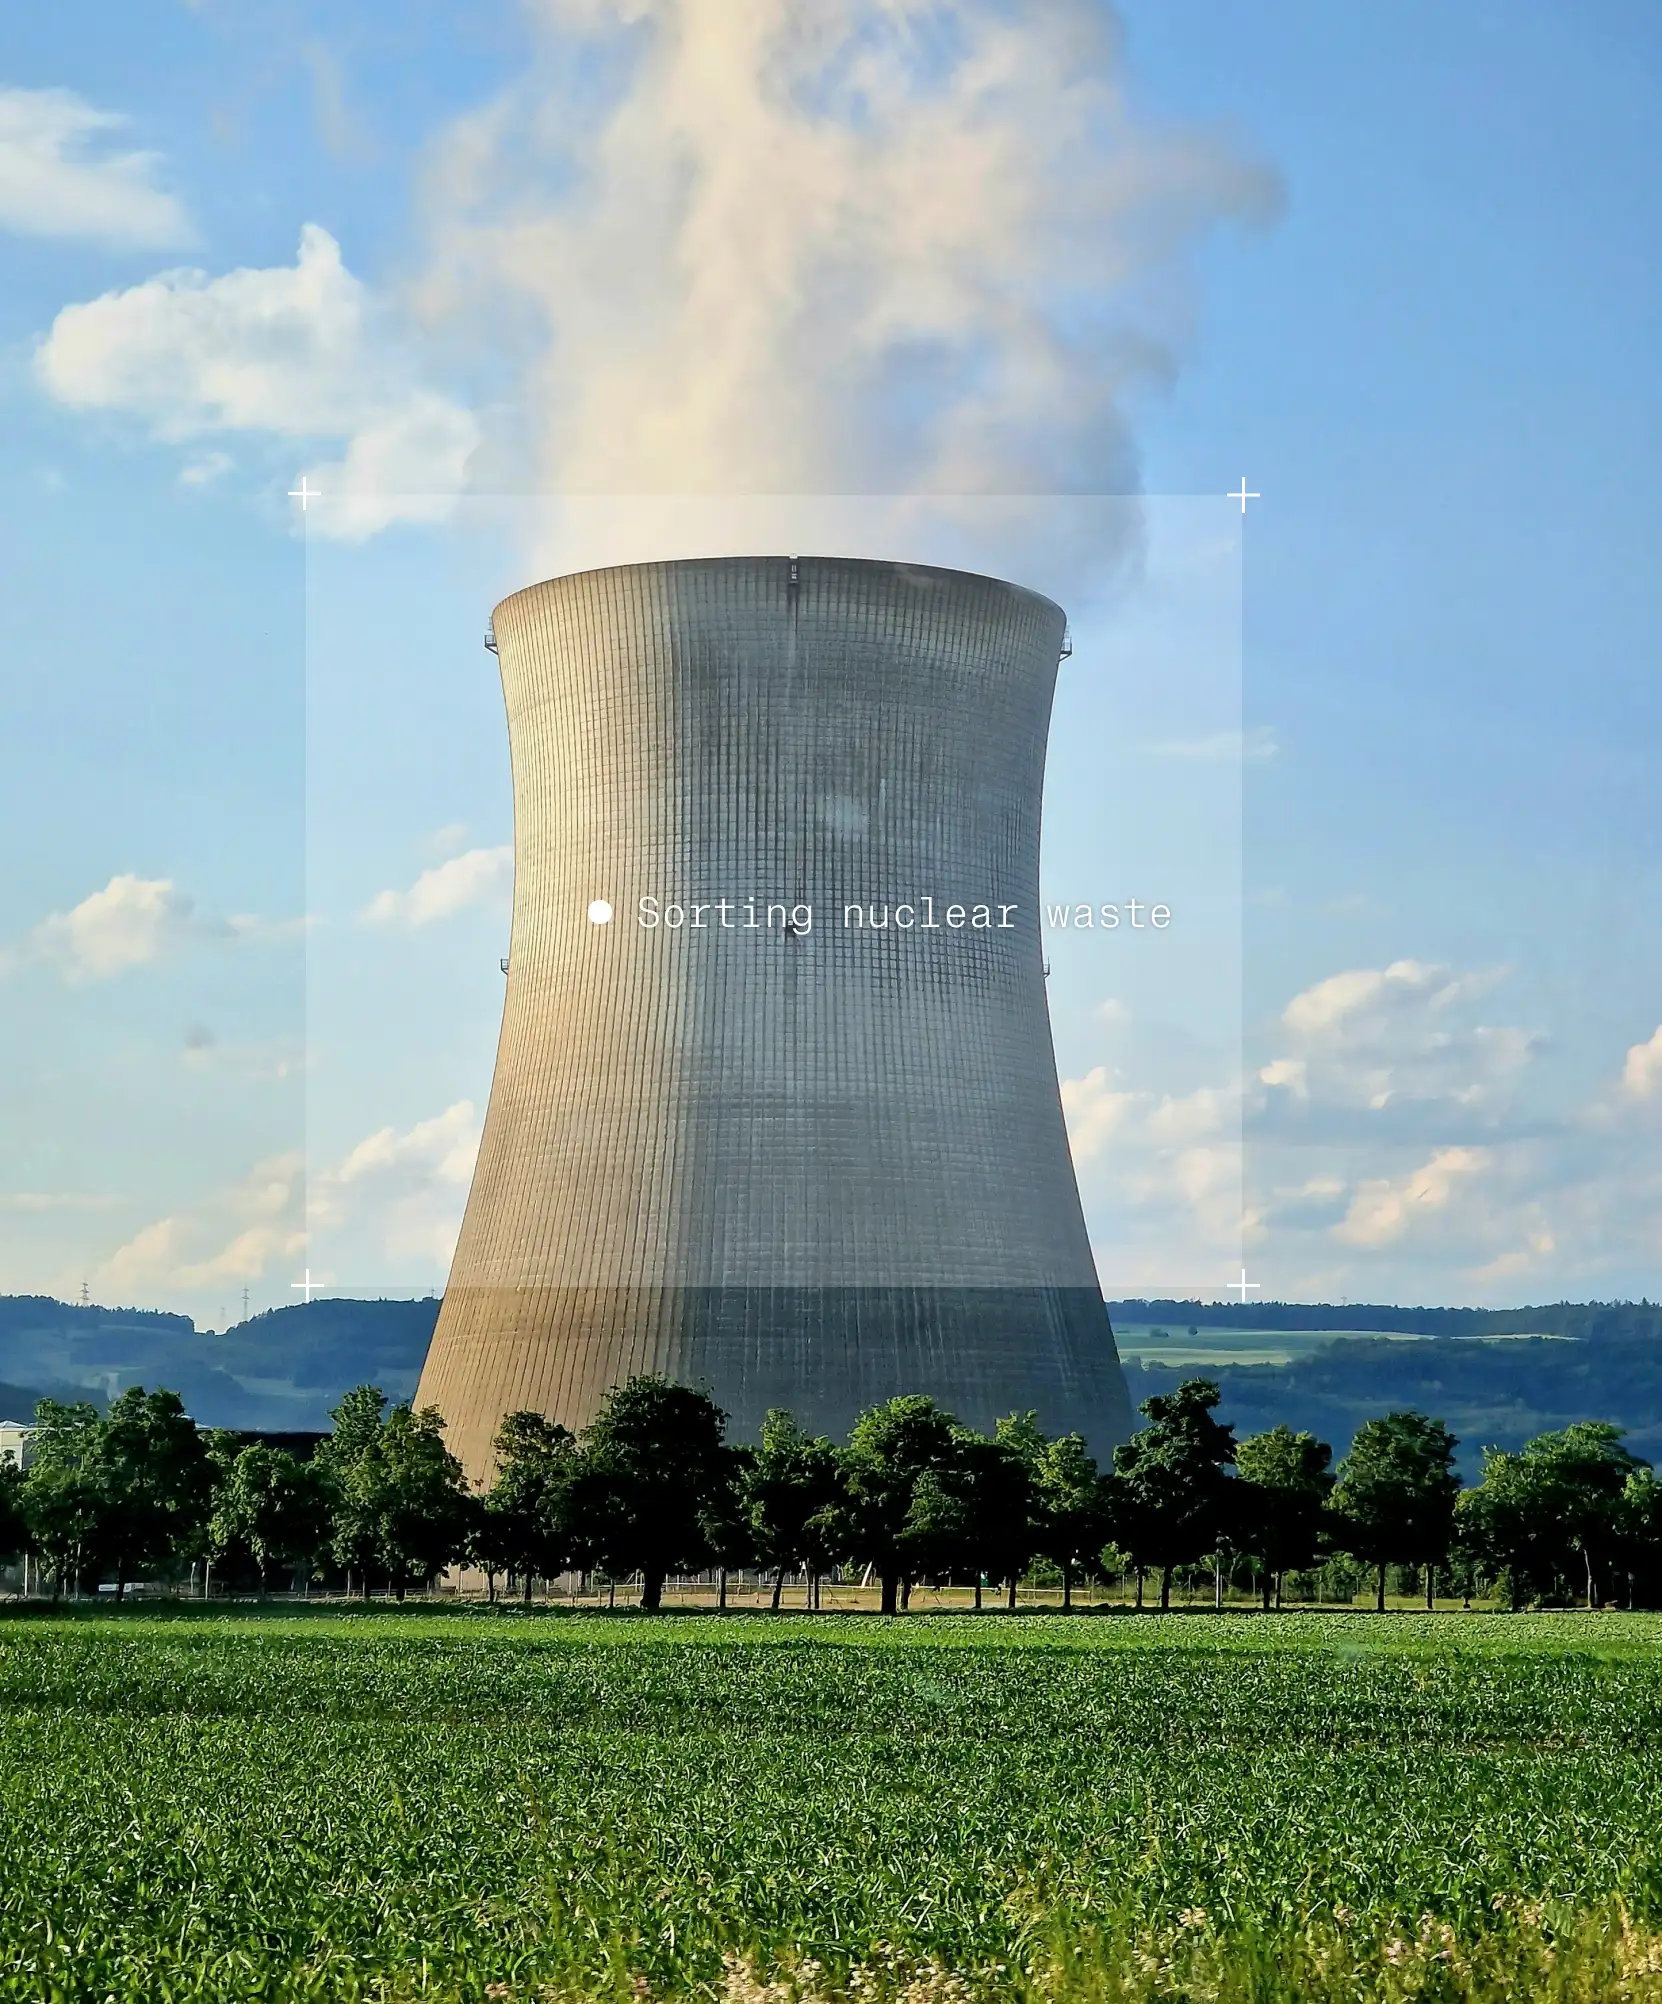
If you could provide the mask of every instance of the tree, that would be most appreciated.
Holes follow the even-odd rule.
[[[1262,1604],[1269,1609],[1273,1584],[1275,1606],[1280,1607],[1283,1574],[1313,1566],[1319,1552],[1326,1500],[1334,1487],[1331,1447],[1308,1432],[1294,1433],[1282,1424],[1239,1443],[1236,1458],[1237,1480],[1230,1497],[1235,1507],[1238,1541],[1262,1566]]]
[[[310,1567],[327,1543],[329,1532],[328,1498],[319,1471],[286,1451],[255,1442],[241,1447],[218,1486],[209,1527],[210,1548],[218,1555],[237,1548],[246,1553],[257,1570],[261,1595],[268,1590],[271,1572],[279,1568]]]
[[[788,1409],[769,1410],[761,1429],[761,1444],[744,1475],[743,1502],[754,1563],[774,1573],[772,1607],[779,1609],[784,1573],[799,1566],[816,1575],[834,1562],[839,1539],[837,1517],[843,1496],[837,1454],[829,1439],[811,1436]]]
[[[725,1415],[705,1392],[656,1376],[637,1376],[608,1392],[594,1421],[583,1434],[583,1464],[577,1481],[578,1531],[587,1534],[598,1561],[615,1573],[641,1572],[641,1607],[650,1612],[661,1608],[663,1583],[670,1570],[692,1569],[709,1562],[706,1514],[727,1473],[722,1452]]]
[[[425,1584],[460,1555],[468,1526],[468,1491],[460,1461],[443,1445],[444,1420],[436,1408],[415,1409],[402,1403],[389,1409],[379,1441],[358,1462],[354,1477],[355,1499],[374,1525],[374,1555],[401,1601],[410,1585]]]
[[[1628,1607],[1636,1603],[1652,1607],[1662,1604],[1662,1483],[1648,1466],[1631,1471],[1624,1485],[1622,1512],[1622,1554],[1629,1582]]]
[[[437,1409],[388,1404],[378,1388],[361,1386],[348,1393],[334,1413],[335,1431],[319,1448],[317,1460],[329,1500],[332,1550],[338,1563],[360,1574],[366,1598],[372,1573],[384,1574],[401,1600],[411,1585],[429,1580],[461,1553],[470,1527],[469,1497],[461,1465],[443,1444],[444,1422]]]
[[[1048,1442],[1040,1458],[1034,1480],[1034,1520],[1037,1550],[1062,1570],[1064,1612],[1071,1612],[1073,1580],[1079,1568],[1094,1566],[1109,1536],[1109,1514],[1099,1471],[1080,1434],[1070,1433]]]
[[[1595,1604],[1597,1577],[1620,1564],[1630,1513],[1628,1482],[1647,1465],[1621,1445],[1622,1429],[1606,1422],[1578,1422],[1563,1430],[1538,1436],[1515,1454],[1486,1449],[1482,1484],[1461,1500],[1461,1527],[1489,1568],[1507,1577],[1514,1606],[1529,1594],[1550,1597],[1575,1576],[1575,1587],[1590,1608]]]
[[[114,1400],[99,1431],[99,1447],[104,1464],[108,1514],[106,1536],[108,1561],[115,1569],[118,1600],[131,1576],[172,1558],[201,1529],[211,1506],[212,1472],[201,1436],[176,1393],[164,1390],[148,1393],[134,1386]]]
[[[314,1459],[328,1499],[331,1531],[330,1548],[334,1558],[347,1572],[348,1593],[355,1575],[367,1600],[372,1574],[377,1565],[377,1523],[369,1502],[369,1490],[357,1480],[362,1464],[379,1445],[388,1399],[376,1386],[360,1385],[348,1392],[331,1412],[332,1430],[318,1446]]]
[[[36,1405],[31,1436],[31,1461],[23,1479],[22,1500],[28,1543],[51,1567],[54,1600],[67,1583],[78,1593],[84,1578],[96,1572],[102,1561],[110,1529],[111,1502],[102,1439],[102,1420],[97,1408],[88,1402],[64,1403],[45,1398]]]
[[[968,1432],[961,1437],[960,1451],[967,1490],[967,1558],[975,1579],[975,1606],[982,1607],[982,1576],[1006,1585],[1009,1606],[1014,1608],[1018,1581],[1031,1564],[1038,1541],[1037,1467],[1048,1444],[1038,1428],[1035,1413],[1011,1414],[997,1422],[993,1440]]]
[[[1376,1610],[1384,1612],[1386,1566],[1392,1563],[1425,1567],[1428,1607],[1434,1601],[1435,1569],[1448,1559],[1461,1480],[1453,1465],[1458,1442],[1443,1423],[1410,1409],[1365,1422],[1356,1432],[1328,1504],[1332,1536],[1340,1548],[1376,1570]]]
[[[745,1444],[723,1444],[719,1473],[702,1513],[702,1532],[711,1557],[718,1570],[718,1609],[727,1609],[729,1571],[756,1563],[755,1541],[747,1506],[747,1488],[757,1451]]]
[[[1226,1517],[1228,1479],[1223,1470],[1236,1458],[1232,1429],[1212,1417],[1221,1395],[1213,1382],[1197,1379],[1183,1382],[1173,1394],[1156,1394],[1140,1406],[1149,1423],[1114,1451],[1115,1483],[1108,1493],[1107,1534],[1131,1554],[1140,1576],[1145,1566],[1157,1566],[1161,1574],[1161,1609],[1169,1609],[1171,1576],[1175,1565],[1196,1561],[1212,1548]]]
[[[9,1562],[26,1548],[28,1537],[22,1502],[23,1475],[18,1465],[10,1456],[0,1457],[0,1561]]]
[[[909,1586],[921,1563],[920,1536],[926,1545],[933,1532],[913,1515],[922,1478],[952,1467],[957,1457],[957,1424],[928,1396],[905,1394],[860,1414],[841,1457],[852,1556],[876,1569],[881,1583],[881,1611],[888,1616],[897,1613],[902,1579]]]
[[[525,1603],[530,1604],[534,1577],[550,1578],[573,1563],[576,1540],[574,1501],[580,1458],[577,1437],[566,1428],[535,1411],[518,1411],[505,1416],[493,1441],[498,1473],[482,1504],[487,1524],[480,1529],[500,1565],[521,1576]]]

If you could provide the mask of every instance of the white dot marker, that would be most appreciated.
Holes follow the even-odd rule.
[[[588,905],[587,914],[590,923],[597,925],[604,925],[611,922],[614,914],[612,905],[606,899],[595,899]]]

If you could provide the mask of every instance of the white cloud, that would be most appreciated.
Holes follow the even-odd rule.
[[[1260,1106],[1273,1113],[1297,1109],[1307,1118],[1342,1109],[1409,1119],[1472,1115],[1496,1118],[1541,1046],[1539,1035],[1519,1027],[1471,1021],[1471,1008],[1505,979],[1506,969],[1457,974],[1441,966],[1404,959],[1380,969],[1353,969],[1329,976],[1293,997],[1282,1013],[1279,1029],[1289,1048],[1258,1067],[1257,1079],[1266,1092]]]
[[[464,1100],[402,1132],[389,1125],[367,1136],[318,1180],[312,1193],[309,1218],[314,1244],[325,1257],[335,1258],[334,1248],[360,1263],[447,1270],[478,1151],[480,1133],[473,1102]]]
[[[122,873],[67,912],[52,914],[32,930],[29,943],[34,954],[59,966],[69,980],[77,982],[105,978],[158,960],[189,936],[194,926],[192,900],[180,892],[170,879],[149,879]]]
[[[1331,1229],[1335,1237],[1354,1246],[1372,1249],[1392,1243],[1433,1215],[1447,1209],[1466,1179],[1475,1177],[1488,1167],[1492,1158],[1484,1148],[1452,1147],[1443,1149],[1400,1179],[1370,1178],[1361,1183],[1342,1221]]]
[[[1177,1094],[1121,1086],[1106,1065],[1060,1084],[1074,1162],[1108,1292],[1215,1292],[1239,1258],[1243,1226],[1240,1097],[1238,1091],[1208,1086]]]
[[[195,233],[179,201],[155,183],[159,156],[148,151],[98,151],[98,143],[129,123],[123,116],[98,110],[65,88],[36,90],[0,87],[0,226],[33,236],[93,239],[120,248],[161,249],[181,247],[195,241]]]
[[[305,930],[305,920],[270,921],[250,914],[211,919],[197,913],[194,901],[169,878],[146,879],[134,873],[120,873],[68,911],[49,914],[25,937],[21,957],[51,964],[73,983],[103,979],[165,960],[187,944],[205,942],[279,942],[295,938]],[[0,969],[18,960],[19,954],[0,956]]]
[[[92,1290],[103,1298],[174,1306],[180,1294],[231,1282],[246,1283],[262,1278],[275,1261],[295,1261],[304,1253],[303,1158],[295,1151],[258,1163],[249,1176],[231,1187],[146,1225],[92,1271]]]
[[[449,130],[428,169],[434,250],[421,296],[424,311],[471,321],[520,366],[528,452],[502,437],[497,451],[550,492],[790,494],[926,491],[941,494],[1125,491],[1136,470],[1123,402],[1135,384],[1169,378],[1188,317],[1183,255],[1219,219],[1264,215],[1277,198],[1273,178],[1214,137],[1145,127],[1126,109],[1114,24],[1096,0],[1061,0],[1019,11],[998,0],[831,0],[807,9],[786,0],[619,0],[613,5],[540,0],[541,44],[528,77]]]
[[[1648,1040],[1634,1045],[1627,1052],[1621,1079],[1622,1090],[1628,1097],[1638,1100],[1648,1100],[1662,1094],[1662,1026],[1658,1028]]]
[[[213,279],[199,270],[178,270],[61,310],[35,355],[38,378],[53,398],[74,409],[116,412],[139,420],[159,439],[183,442],[218,433],[264,433],[298,441],[342,440],[345,457],[307,470],[325,500],[308,518],[315,531],[354,540],[398,520],[436,520],[454,503],[477,433],[471,414],[423,384],[387,308],[345,267],[337,241],[317,224],[306,224],[294,266],[237,269]]]
[[[511,890],[513,879],[513,847],[475,848],[421,873],[407,891],[383,890],[360,913],[362,922],[419,927],[453,915],[459,911],[504,897]]]

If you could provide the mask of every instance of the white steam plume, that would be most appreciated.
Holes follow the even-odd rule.
[[[1126,109],[1116,22],[1099,0],[813,0],[532,0],[539,48],[531,75],[448,131],[427,178],[435,247],[422,302],[437,319],[483,313],[520,376],[507,401],[515,413],[474,462],[474,486],[558,494],[726,495],[1126,493],[1137,485],[1125,400],[1136,384],[1169,379],[1188,315],[1183,253],[1215,221],[1269,214],[1278,194],[1273,176],[1212,136],[1150,129]],[[706,515],[694,532],[708,548],[720,527]]]

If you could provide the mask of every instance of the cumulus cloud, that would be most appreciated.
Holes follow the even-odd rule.
[[[517,335],[531,464],[497,438],[497,455],[549,491],[724,494],[1129,492],[1136,484],[1124,399],[1133,385],[1170,376],[1188,320],[1182,255],[1217,220],[1265,215],[1277,200],[1273,178],[1213,136],[1143,126],[1127,110],[1113,20],[1094,0],[1017,10],[998,0],[832,0],[808,10],[781,0],[541,1],[542,46],[534,74],[449,130],[430,167],[433,257],[420,296],[428,313],[488,317],[500,348]]]
[[[1285,1047],[1258,1067],[1256,1113],[1273,1121],[1293,1114],[1310,1125],[1343,1126],[1334,1115],[1375,1115],[1374,1129],[1402,1133],[1501,1117],[1522,1074],[1542,1046],[1540,1035],[1521,1027],[1474,1020],[1473,1011],[1506,977],[1506,969],[1456,973],[1444,967],[1403,958],[1382,969],[1352,969],[1329,976],[1294,996],[1282,1012],[1276,1036]]]
[[[120,248],[167,249],[192,244],[196,233],[178,200],[156,183],[160,157],[153,152],[110,150],[102,144],[129,124],[123,116],[95,108],[70,90],[0,88],[0,227],[35,236],[90,239]]]
[[[421,927],[468,908],[502,898],[511,890],[513,879],[513,851],[511,846],[471,849],[421,873],[407,890],[382,890],[359,914],[364,923]]]
[[[1240,1256],[1243,1226],[1241,1100],[1238,1089],[1203,1087],[1177,1094],[1122,1084],[1114,1070],[1104,1064],[1060,1085],[1073,1158],[1103,1275],[1110,1292],[1215,1292]]]
[[[1658,1028],[1647,1041],[1632,1046],[1627,1052],[1621,1078],[1622,1091],[1632,1100],[1649,1100],[1662,1095],[1662,1026]]]
[[[390,309],[345,267],[339,245],[327,230],[306,224],[293,266],[237,269],[215,278],[199,270],[176,270],[61,310],[36,352],[37,378],[54,398],[71,408],[119,413],[142,422],[157,439],[184,442],[219,433],[263,433],[306,442],[332,439],[345,444],[342,458],[312,465],[306,476],[325,498],[311,525],[322,533],[357,539],[399,520],[439,520],[452,505],[478,434],[471,414],[424,384]]]
[[[403,1131],[387,1125],[364,1138],[315,1183],[308,1212],[314,1241],[326,1254],[330,1247],[350,1248],[353,1257],[399,1267],[448,1268],[477,1154],[480,1132],[473,1103],[464,1099]]]
[[[1422,1220],[1447,1208],[1466,1179],[1479,1175],[1492,1160],[1486,1150],[1468,1147],[1453,1147],[1440,1150],[1401,1179],[1373,1178],[1363,1180],[1342,1221],[1332,1228],[1334,1237],[1357,1247],[1372,1248],[1395,1242]]]
[[[122,873],[68,911],[49,915],[31,932],[29,943],[35,955],[58,966],[69,980],[78,982],[104,978],[161,960],[169,950],[184,941],[196,927],[193,902],[168,879],[148,879]]]
[[[306,928],[303,920],[269,921],[248,914],[214,919],[198,913],[194,901],[169,878],[146,878],[122,872],[69,910],[50,914],[29,932],[20,952],[0,957],[0,968],[21,959],[49,963],[73,983],[104,979],[164,960],[191,942],[274,941],[295,937]]]
[[[197,1292],[279,1278],[284,1289],[303,1265],[324,1285],[373,1285],[418,1268],[423,1282],[444,1272],[452,1253],[479,1143],[475,1108],[465,1099],[403,1131],[391,1125],[376,1130],[309,1178],[301,1151],[278,1154],[256,1164],[247,1176],[151,1220],[93,1268],[88,1279],[101,1297],[169,1307]]]
[[[303,1156],[296,1150],[259,1162],[248,1176],[227,1189],[149,1223],[97,1266],[90,1277],[93,1289],[104,1298],[170,1304],[179,1294],[227,1283],[248,1283],[262,1278],[275,1261],[295,1261],[305,1250]]]

